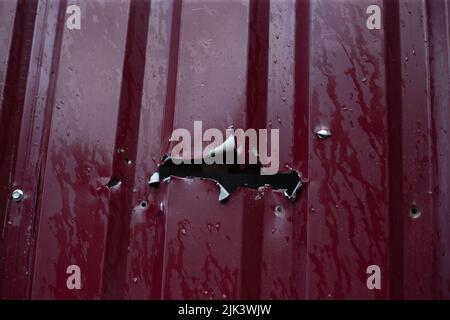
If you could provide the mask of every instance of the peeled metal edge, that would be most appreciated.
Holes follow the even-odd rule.
[[[219,195],[218,199],[219,203],[224,201],[230,197],[230,193],[218,182],[216,180],[210,179],[200,179],[205,180],[214,181],[219,188]],[[149,183],[152,186],[156,186],[159,184],[160,180],[159,174],[160,173],[156,172],[151,176]],[[171,180],[172,176],[170,176],[165,178],[161,181],[164,183],[169,183]]]
[[[235,140],[232,134],[222,145],[214,149],[215,151],[224,152],[228,152],[235,149]],[[219,196],[218,201],[222,202],[230,197],[230,194],[220,183],[213,179],[203,178],[199,179],[210,180],[216,183],[217,186],[219,186]],[[294,189],[291,194],[288,194],[287,190],[284,191],[284,195],[290,200],[295,200],[298,192],[302,186],[302,183],[300,175],[295,169],[289,168],[293,171],[296,171],[299,177],[299,181]],[[159,173],[155,172],[151,177],[149,183],[150,186],[158,186],[160,181]],[[166,162],[172,159],[172,157],[167,155],[161,156],[161,161],[158,165],[158,167],[162,165]],[[163,179],[163,183],[168,183],[171,181],[172,175]],[[265,185],[261,187],[266,187]]]
[[[299,181],[294,189],[291,194],[288,194],[287,191],[284,191],[284,195],[290,200],[294,200],[296,198],[297,194],[297,193],[300,189],[302,185],[302,183],[299,179]]]
[[[149,183],[149,185],[155,187],[159,185],[160,179],[159,172],[155,172],[155,174],[154,172],[150,178]]]
[[[220,192],[219,190],[219,195],[218,199],[220,203],[228,198],[229,198],[230,194],[221,184],[217,182],[216,185],[219,186]]]
[[[203,179],[205,180],[209,180],[214,181],[219,188],[219,193],[218,202],[222,202],[229,198],[230,194],[220,183],[215,180],[211,179]],[[294,200],[296,198],[297,194],[297,193],[300,189],[302,185],[302,181],[299,181],[294,189],[291,194],[288,194],[287,190],[284,191],[284,195],[290,200]],[[149,185],[154,186],[155,186],[159,185],[160,179],[159,174],[160,173],[156,172],[151,176],[149,183]],[[169,183],[171,180],[172,176],[170,176],[165,178],[161,181],[164,183]],[[258,189],[259,192],[261,188],[265,188],[268,186],[263,186]]]
[[[321,140],[324,140],[331,137],[332,135],[331,131],[328,129],[321,129],[316,132],[317,137]]]
[[[234,135],[230,135],[222,144],[212,150],[210,150],[208,157],[212,157],[212,154],[218,155],[221,154],[225,154],[229,152],[233,152],[234,151],[236,147],[235,143],[235,139]]]

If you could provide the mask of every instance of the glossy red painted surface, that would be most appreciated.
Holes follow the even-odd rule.
[[[450,298],[449,126],[450,114],[450,3],[446,0],[236,0],[48,1],[0,0],[0,297],[12,299],[239,299],[331,299]],[[203,120],[203,128],[279,128],[281,171],[298,170],[306,182],[294,203],[278,191],[238,189],[225,204],[217,201],[217,188],[213,182],[196,179],[175,178],[154,190],[147,183],[162,155],[170,151],[169,137],[174,128],[193,128],[193,120]],[[382,30],[368,30],[366,8],[373,3],[382,7]],[[66,29],[66,7],[77,3],[81,9],[81,30]],[[66,268],[73,264],[81,266],[82,289],[68,290]],[[381,290],[368,290],[366,268],[375,264],[381,267]],[[319,141],[314,132],[324,126],[332,130],[332,138]],[[25,190],[22,202],[13,202],[10,193],[16,188]],[[117,176],[122,183],[110,189],[106,184]],[[410,208],[415,205],[421,213],[416,219],[410,216]]]

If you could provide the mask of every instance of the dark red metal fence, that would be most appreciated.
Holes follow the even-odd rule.
[[[0,0],[0,297],[5,298],[68,299],[72,298],[213,299],[259,298],[276,299],[329,299],[450,298],[449,125],[450,37],[448,0],[234,0],[50,1]],[[281,171],[298,170],[305,182],[295,202],[288,199],[279,191],[240,188],[225,203],[217,202],[217,188],[212,181],[176,178],[154,190],[147,184],[161,157],[170,150],[169,137],[174,128],[193,128],[193,120],[202,120],[204,128],[279,128]],[[66,285],[68,265],[79,265],[83,284],[80,290],[69,290]],[[369,30],[366,26],[368,5],[381,7],[382,29]],[[67,29],[67,6],[75,4],[81,8],[81,29]],[[377,264],[381,271],[381,289],[368,290],[366,269]],[[324,127],[332,131],[330,139],[319,140],[314,132]],[[23,189],[24,198],[17,202],[10,197],[14,189]],[[111,189],[106,184],[117,176],[121,183]]]

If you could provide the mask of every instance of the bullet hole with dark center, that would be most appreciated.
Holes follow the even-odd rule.
[[[148,205],[149,204],[145,201],[141,201],[140,205],[142,208],[146,208]]]
[[[412,207],[411,205],[409,212],[411,217],[415,219],[416,218],[418,218],[421,214],[421,213],[418,207],[414,205]]]

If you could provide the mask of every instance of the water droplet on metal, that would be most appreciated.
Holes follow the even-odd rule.
[[[219,231],[220,227],[220,223],[217,223],[213,225],[212,223],[207,223],[207,226],[210,233],[211,231],[211,234],[214,230]]]
[[[262,197],[264,196],[264,187],[259,187],[255,196],[255,200],[259,200],[263,198]]]

